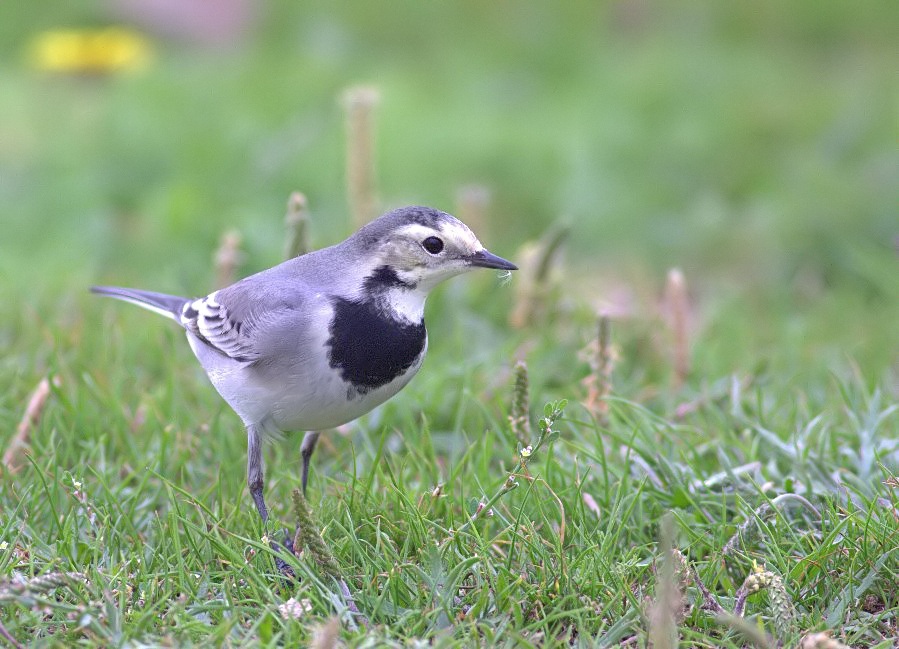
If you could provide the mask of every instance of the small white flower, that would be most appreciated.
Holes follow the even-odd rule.
[[[283,619],[299,619],[306,613],[311,612],[312,608],[310,599],[305,598],[299,601],[292,597],[278,607],[279,612]]]
[[[6,550],[8,547],[8,542],[4,541],[2,542],[0,542],[0,551]]]
[[[520,453],[523,458],[527,458],[531,456],[533,449],[531,445],[529,445],[522,449]]]

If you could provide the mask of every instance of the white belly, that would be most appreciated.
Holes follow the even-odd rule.
[[[267,367],[237,362],[211,350],[192,335],[188,335],[191,346],[218,392],[247,425],[254,424],[266,429],[274,428],[281,432],[314,431],[337,427],[358,418],[392,397],[410,381],[420,367],[427,349],[427,341],[418,359],[406,372],[387,384],[361,394],[336,371],[329,366],[325,344],[326,336],[309,346],[310,352],[301,362],[288,366]],[[214,363],[209,363],[211,353],[215,355]]]

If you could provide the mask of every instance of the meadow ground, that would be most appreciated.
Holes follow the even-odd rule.
[[[338,4],[323,10],[271,2],[228,44],[166,39],[147,28],[152,55],[141,69],[77,75],[40,72],[26,53],[43,29],[116,23],[107,3],[77,3],[49,13],[26,1],[9,3],[0,31],[0,444],[6,454],[0,485],[0,622],[7,642],[39,646],[207,645],[512,646],[740,646],[899,647],[899,275],[895,111],[897,18],[887,3],[801,2],[666,8],[628,1],[593,7],[394,3],[389,9]],[[378,89],[376,165],[380,206],[421,203],[470,214],[489,249],[523,263],[509,283],[487,272],[448,283],[428,300],[429,356],[413,384],[381,409],[323,438],[312,469],[303,554],[290,562],[299,580],[281,581],[245,485],[245,439],[240,423],[209,386],[176,327],[144,311],[91,297],[88,285],[110,283],[190,295],[206,294],[216,282],[212,258],[225,231],[241,232],[239,275],[280,261],[287,196],[299,189],[310,199],[312,243],[327,246],[351,231],[344,180],[345,136],[340,93],[360,81]],[[300,463],[298,434],[268,447],[268,500],[276,519],[293,528]],[[29,398],[47,376],[47,398],[15,447]],[[569,233],[541,279],[535,270],[562,230]],[[599,335],[598,313],[609,313],[610,333]],[[482,218],[471,203],[489,190]]]

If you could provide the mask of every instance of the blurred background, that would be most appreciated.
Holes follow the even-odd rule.
[[[571,228],[560,286],[564,298],[590,310],[609,306],[625,313],[651,311],[670,267],[681,267],[713,352],[731,346],[742,364],[769,353],[769,344],[793,340],[810,357],[853,359],[874,378],[897,360],[899,302],[899,164],[896,111],[899,14],[890,2],[793,1],[657,3],[639,0],[592,3],[453,2],[334,3],[234,0],[115,0],[46,4],[7,0],[0,25],[0,293],[5,315],[0,341],[19,358],[41,364],[20,346],[36,322],[61,327],[80,322],[90,283],[113,283],[197,296],[214,287],[212,257],[224,232],[235,228],[242,234],[243,275],[280,261],[287,196],[298,189],[310,200],[313,245],[336,243],[353,229],[346,194],[345,116],[340,99],[346,88],[361,84],[377,89],[375,163],[380,208],[419,202],[455,212],[465,188],[488,197],[479,233],[489,249],[507,257],[560,222]],[[498,322],[510,304],[497,306]]]

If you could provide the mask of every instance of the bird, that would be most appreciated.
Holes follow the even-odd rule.
[[[425,300],[432,289],[447,279],[480,268],[514,271],[517,265],[488,251],[467,225],[450,214],[430,207],[408,206],[392,210],[367,223],[341,243],[298,256],[199,298],[187,298],[156,292],[111,286],[92,286],[91,292],[136,304],[171,319],[184,328],[189,345],[216,390],[242,420],[247,432],[247,485],[263,525],[270,519],[264,496],[263,442],[290,432],[303,432],[301,486],[306,493],[310,462],[321,432],[353,421],[397,394],[420,369],[429,344],[424,319]]]

